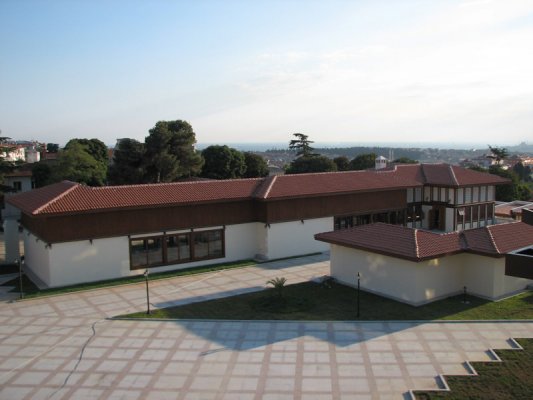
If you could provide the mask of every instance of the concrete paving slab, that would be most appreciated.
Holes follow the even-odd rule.
[[[436,375],[443,373],[467,373],[462,362],[490,359],[489,347],[510,348],[509,337],[533,337],[533,322],[469,323],[371,322],[182,321],[130,321],[105,319],[116,314],[145,310],[145,284],[140,284],[65,295],[0,305],[0,399],[217,399],[389,399],[401,399],[409,389],[437,388]],[[284,276],[291,282],[299,282],[327,274],[329,270],[327,256],[322,255],[246,268],[152,282],[154,307],[213,298],[230,293],[264,288],[267,280],[275,276]]]

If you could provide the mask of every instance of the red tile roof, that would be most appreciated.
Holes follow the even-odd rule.
[[[470,251],[484,253],[496,256],[505,254],[514,250],[533,245],[533,226],[520,222],[510,222],[512,223],[499,224],[477,229],[464,231],[464,236]]]
[[[352,248],[364,250],[417,262],[441,257],[465,251],[496,257],[501,256],[511,251],[533,245],[533,226],[518,222],[501,224],[459,232],[452,232],[443,234],[381,223],[359,226],[353,228],[317,234],[315,239],[329,243]]]
[[[382,223],[376,223],[347,229],[315,234],[315,239],[337,245],[380,253],[386,255],[414,261],[419,261],[436,258],[444,255],[457,253],[463,250],[461,238],[457,232],[441,234],[414,229],[401,226]]]
[[[250,199],[260,179],[243,179],[241,180],[225,180],[141,185],[98,187],[90,187],[66,181],[10,197],[9,202],[26,213],[34,215],[41,214],[58,214],[129,208],[160,207],[217,201],[232,201]]]
[[[359,191],[374,191],[415,187],[420,187],[424,185],[433,185],[455,187],[475,185],[502,184],[510,181],[495,175],[484,173],[446,164],[417,164],[415,165],[398,165],[388,169],[339,172],[333,173],[317,173],[293,175],[279,175],[271,179],[268,189],[260,194],[265,197],[257,196],[261,198],[270,199],[290,197],[304,197],[328,194],[335,194]]]
[[[434,185],[462,186],[480,184],[493,184],[506,183],[507,180],[494,175],[465,170],[461,168],[444,164],[423,164],[421,165],[401,165],[386,169],[329,173],[319,173],[292,175],[280,175],[264,178],[215,181],[204,181],[92,188],[68,182],[52,185],[48,187],[13,196],[7,201],[28,214],[56,214],[132,208],[158,207],[205,202],[217,202],[249,199],[270,200],[370,191],[402,189],[413,187],[421,187],[425,184]]]

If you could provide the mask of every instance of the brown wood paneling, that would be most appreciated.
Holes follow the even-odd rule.
[[[148,233],[182,229],[217,226],[253,222],[269,222],[286,221],[371,212],[406,208],[406,194],[404,190],[378,192],[303,198],[275,201],[260,201],[252,200],[223,203],[217,203],[133,210],[116,210],[99,213],[83,213],[71,215],[47,216],[36,217],[23,215],[22,224],[39,237],[49,243]]]
[[[524,255],[516,254],[507,254],[505,257],[505,275],[508,276],[530,279],[533,279],[533,256]]]
[[[522,222],[526,223],[530,225],[533,225],[533,210],[529,210],[525,209],[522,212]]]
[[[120,210],[102,213],[82,214],[44,217],[37,218],[24,215],[21,223],[44,240],[50,243],[96,238],[156,232],[170,230],[215,226],[252,222],[256,219],[254,213],[254,206],[252,201],[212,204],[203,204],[177,207],[159,208],[135,210]]]
[[[285,221],[343,215],[350,215],[371,212],[377,212],[396,209],[406,208],[407,206],[405,190],[374,192],[317,197],[292,199],[267,202],[266,207],[267,211],[266,220],[268,223],[280,221]]]

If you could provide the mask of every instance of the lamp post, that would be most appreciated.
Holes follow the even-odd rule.
[[[149,293],[149,289],[148,278],[149,272],[147,268],[144,273],[145,280],[146,284],[146,288],[147,304],[147,310],[146,314],[150,314],[150,306]]]
[[[357,275],[357,318],[361,317],[360,316],[360,272],[358,272]]]
[[[18,259],[16,259],[15,262],[18,266],[19,274],[19,285],[20,299],[23,299],[23,288],[22,269],[22,264],[20,258]]]
[[[469,302],[467,300],[467,288],[465,285],[463,288],[463,299],[462,303],[465,304],[469,304]]]

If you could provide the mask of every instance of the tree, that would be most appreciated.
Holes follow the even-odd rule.
[[[59,145],[54,143],[47,143],[46,146],[46,151],[49,153],[57,153],[59,150]]]
[[[195,151],[194,146],[196,142],[195,134],[191,126],[188,122],[180,120],[173,121],[160,121],[149,131],[149,135],[145,140],[145,162],[146,180],[150,182],[171,182],[183,177],[197,176],[201,170],[203,161],[201,155]]]
[[[334,157],[333,162],[336,164],[338,172],[339,171],[345,171],[349,170],[349,166],[350,160],[345,156],[340,156],[335,158]]]
[[[491,147],[489,144],[489,148],[496,158],[496,160],[498,163],[508,157],[508,152],[506,148],[502,147],[501,148],[497,147]]]
[[[257,154],[249,152],[244,152],[244,159],[246,167],[246,170],[243,177],[247,178],[264,177],[269,174],[269,171],[267,163],[264,158]]]
[[[33,164],[32,169],[32,176],[35,183],[35,187],[38,188],[48,185],[56,181],[55,177],[57,174],[49,164],[39,162]]]
[[[287,175],[288,174],[315,173],[320,172],[333,172],[337,170],[337,166],[332,160],[324,156],[315,155],[311,156],[306,156],[297,158],[291,162],[290,166],[286,170]]]
[[[289,144],[289,150],[296,150],[296,157],[304,156],[305,157],[315,155],[313,152],[314,149],[309,145],[315,142],[308,140],[308,136],[304,134],[300,133],[294,133],[293,135],[296,139],[291,140]]]
[[[246,171],[245,157],[242,152],[224,145],[212,145],[202,151],[202,155],[204,159],[204,163],[202,171],[202,176],[206,178],[217,179],[231,179],[243,177]]]
[[[74,144],[80,144],[84,148],[86,152],[90,155],[97,161],[107,166],[108,162],[108,149],[106,145],[98,139],[71,139],[66,145],[64,149],[67,150]]]
[[[143,182],[144,178],[143,158],[144,156],[144,144],[136,140],[127,138],[119,141],[113,152],[113,163],[109,168],[108,177],[109,183],[115,185],[138,184]]]
[[[362,170],[370,168],[372,168],[375,166],[376,154],[374,153],[368,153],[366,154],[361,154],[354,158],[350,163],[350,170]]]
[[[517,174],[521,181],[522,181],[526,182],[531,181],[531,169],[529,166],[525,166],[520,162],[516,164],[515,164],[513,168],[513,171]]]
[[[86,184],[90,186],[102,186],[105,182],[107,170],[107,165],[103,165],[101,161],[96,160],[88,151],[87,147],[81,143],[71,142],[69,146],[59,153],[58,164],[56,171],[57,176],[53,179],[68,180]]]
[[[400,164],[418,164],[418,161],[407,157],[401,157],[399,158],[394,160],[393,163]]]
[[[527,192],[522,189],[520,183],[519,176],[511,170],[507,170],[503,169],[500,165],[493,165],[489,168],[489,172],[504,178],[510,179],[512,183],[503,185],[497,185],[495,191],[495,196],[497,201],[506,201],[521,200],[521,197],[527,197]]]

